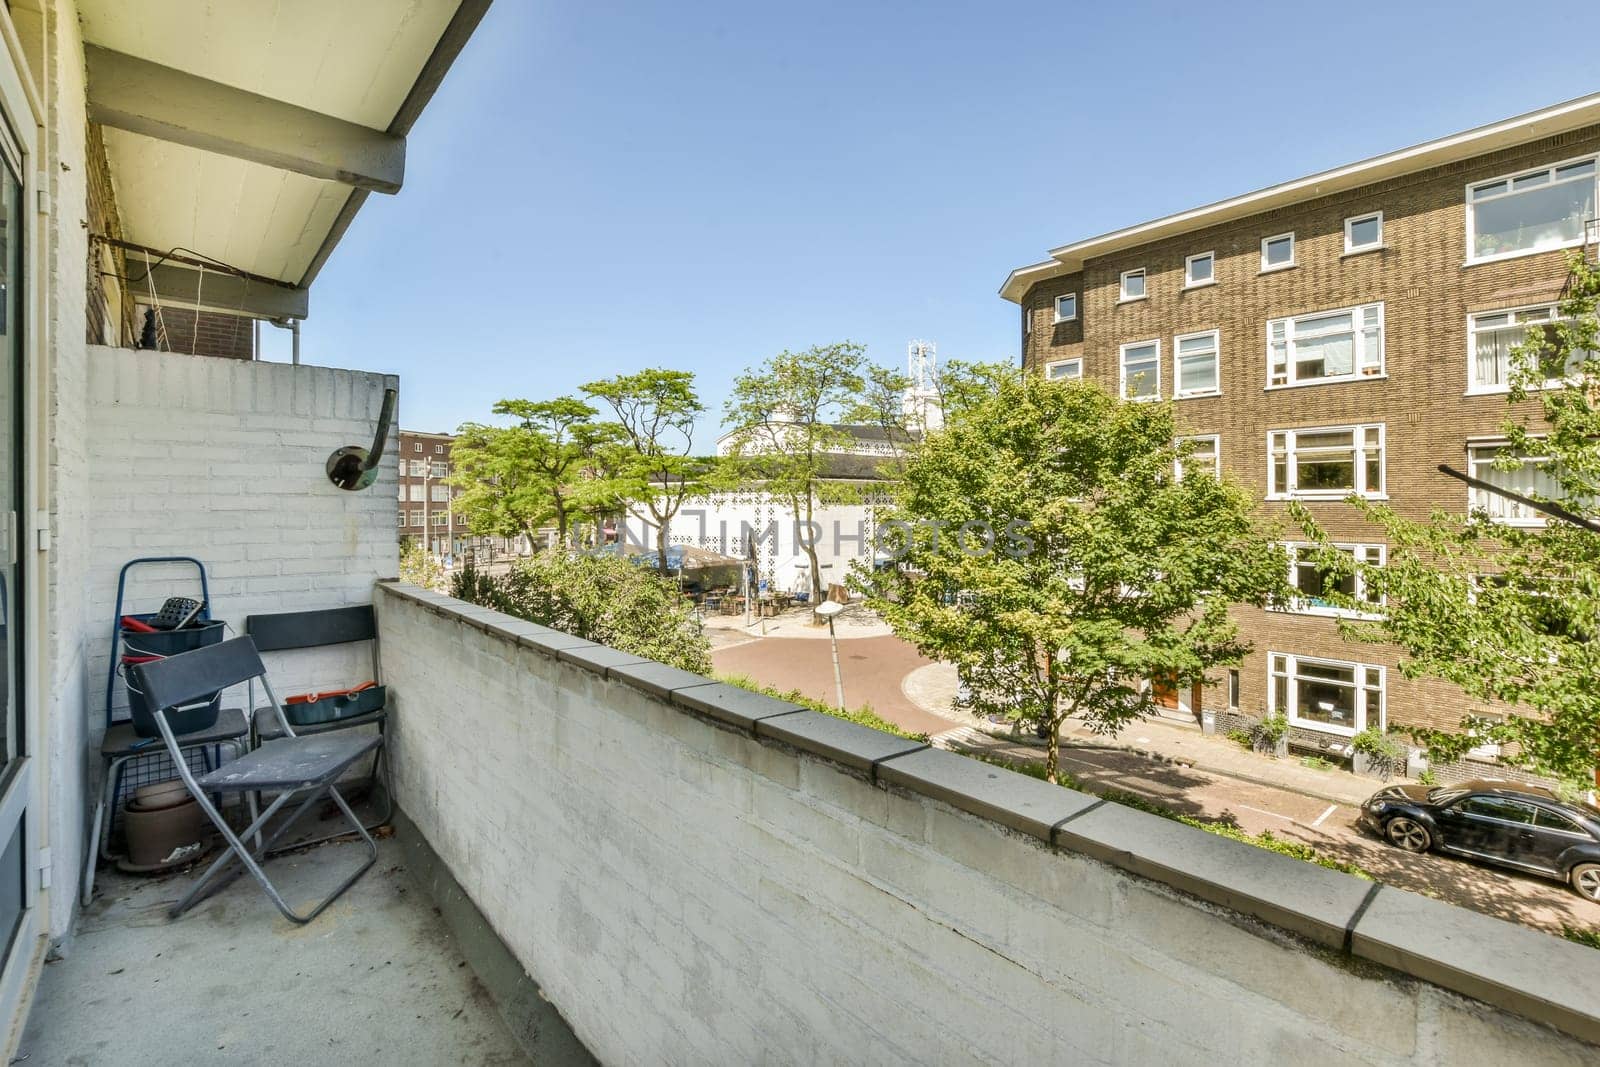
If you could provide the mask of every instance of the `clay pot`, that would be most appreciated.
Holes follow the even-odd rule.
[[[127,842],[127,858],[121,865],[126,870],[143,873],[162,871],[192,862],[208,851],[211,826],[205,815],[180,780],[140,787],[124,808],[124,826]]]

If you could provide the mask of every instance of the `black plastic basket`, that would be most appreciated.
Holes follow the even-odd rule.
[[[176,630],[145,632],[121,629],[125,665],[129,657],[166,657],[221,643],[226,626],[222,620],[216,620]],[[183,734],[207,729],[214,725],[220,712],[221,691],[208,700],[169,710],[166,717],[175,734]],[[130,683],[127,687],[129,711],[136,734],[142,737],[159,737],[159,729],[142,692]],[[145,622],[147,617],[131,616]]]

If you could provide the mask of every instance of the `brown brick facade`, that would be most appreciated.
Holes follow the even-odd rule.
[[[1024,365],[1037,370],[1058,359],[1082,357],[1084,378],[1118,390],[1120,344],[1155,339],[1161,340],[1161,393],[1172,396],[1175,335],[1220,330],[1220,395],[1176,401],[1177,419],[1191,433],[1220,435],[1223,468],[1260,499],[1268,492],[1268,431],[1381,422],[1386,428],[1385,470],[1389,503],[1406,516],[1425,517],[1432,507],[1465,512],[1468,490],[1435,470],[1441,462],[1463,470],[1468,439],[1493,437],[1508,411],[1503,395],[1468,395],[1468,314],[1556,301],[1566,277],[1565,252],[1545,252],[1467,266],[1465,188],[1471,183],[1600,151],[1600,127],[1589,128],[1085,261],[1082,272],[1040,282],[1024,295]],[[1346,643],[1330,618],[1242,609],[1236,615],[1254,650],[1240,668],[1239,709],[1257,715],[1267,710],[1269,650],[1386,666],[1386,712],[1390,725],[1455,726],[1470,704],[1459,690],[1441,683],[1400,677],[1395,648]],[[1384,376],[1361,380],[1267,390],[1267,320],[1382,301],[1384,308]],[[1307,504],[1336,541],[1382,543],[1381,532],[1338,501]],[[1344,250],[1344,219],[1376,210],[1383,211],[1383,248],[1347,255]],[[1261,269],[1261,239],[1290,230],[1296,235],[1294,267],[1264,274]],[[1185,257],[1215,251],[1215,285],[1184,289]],[[1141,267],[1147,270],[1147,299],[1118,302],[1120,273]],[[1079,321],[1053,325],[1053,299],[1062,292],[1079,293]],[[1226,706],[1225,671],[1205,693],[1206,706]],[[1280,502],[1261,505],[1294,538]]]

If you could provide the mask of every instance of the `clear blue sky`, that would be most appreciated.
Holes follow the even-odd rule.
[[[909,338],[937,341],[941,358],[1015,359],[1019,314],[995,294],[1007,272],[1066,242],[1599,90],[1600,67],[1529,36],[1526,10],[1501,3],[1296,5],[980,3],[539,2],[497,1],[409,138],[406,185],[397,197],[372,196],[316,283],[302,341],[306,362],[401,373],[403,426],[448,431],[467,420],[486,420],[497,398],[560,396],[595,378],[655,365],[692,370],[717,416],[733,375],[776,351],[845,339],[866,343],[877,361],[901,366]],[[1540,33],[1563,26],[1593,42],[1592,5],[1539,4]],[[266,329],[267,358],[287,358],[287,335]]]

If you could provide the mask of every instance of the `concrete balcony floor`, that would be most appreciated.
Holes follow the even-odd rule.
[[[381,840],[378,861],[357,884],[309,925],[297,926],[282,918],[254,880],[243,875],[174,922],[165,912],[187,889],[194,872],[149,879],[103,870],[95,901],[84,913],[67,957],[45,965],[16,1062],[34,1065],[225,1063],[348,1064],[352,1063],[515,1064],[529,1063],[425,892],[411,882],[400,847],[392,838]],[[360,843],[337,843],[268,861],[266,869],[293,908],[318,898],[366,854]]]

